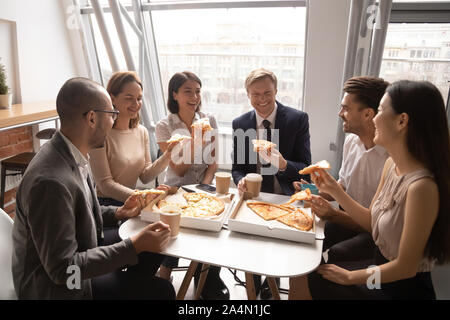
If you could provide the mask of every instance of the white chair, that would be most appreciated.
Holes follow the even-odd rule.
[[[448,265],[435,266],[431,273],[433,285],[435,290],[437,300],[450,300],[450,264],[446,264]]]
[[[13,283],[12,274],[12,256],[13,244],[12,240],[13,220],[0,208],[0,300],[16,300],[17,298],[14,287]]]

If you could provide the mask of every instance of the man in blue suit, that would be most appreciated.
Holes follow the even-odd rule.
[[[309,179],[309,177],[300,176],[298,171],[311,164],[310,140],[308,115],[304,112],[283,105],[276,100],[277,88],[277,79],[273,72],[261,68],[252,71],[247,78],[245,84],[248,96],[254,109],[233,120],[232,124],[233,130],[233,155],[232,176],[240,192],[246,191],[246,173],[260,173],[263,178],[261,190],[263,192],[291,195],[295,192],[293,182],[302,179]],[[253,150],[252,139],[261,139],[270,141],[277,145],[276,149],[272,149],[269,155],[263,151],[257,153]],[[261,292],[261,299],[270,299],[271,293],[266,280],[261,287],[261,277],[254,275],[256,293]],[[278,287],[280,279],[276,279]]]
[[[245,82],[247,93],[254,110],[248,112],[233,120],[232,124],[233,130],[233,158],[232,173],[233,179],[241,192],[246,190],[245,177],[247,173],[260,173],[263,177],[261,192],[292,195],[295,191],[292,183],[302,178],[310,179],[307,177],[301,177],[298,171],[311,164],[310,140],[308,115],[304,112],[283,105],[276,100],[277,88],[277,78],[272,72],[264,69],[256,69],[250,73]],[[269,157],[265,152],[253,152],[252,139],[259,139],[270,140],[277,144],[277,150],[273,149]]]

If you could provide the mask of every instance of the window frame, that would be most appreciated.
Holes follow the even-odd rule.
[[[404,23],[450,23],[450,1],[444,2],[427,2],[393,2],[389,19],[389,23],[395,23],[399,24]],[[448,122],[450,122],[450,89],[447,97],[442,98],[447,99],[446,104]],[[409,58],[417,58],[417,53],[416,51],[414,57]],[[450,87],[450,81],[448,83]]]
[[[306,7],[306,20],[308,16],[308,0],[262,0],[244,1],[236,0],[234,1],[210,1],[206,2],[200,1],[178,2],[146,3],[142,2],[141,7],[142,13],[148,12],[152,22],[151,11],[166,10],[207,9],[224,9],[247,8],[293,7]],[[150,49],[149,51],[154,53],[150,60],[151,68],[158,71],[161,75],[160,63],[156,45],[153,24],[151,21],[150,25],[146,23],[144,27]],[[162,116],[167,115],[167,109],[164,104],[157,103],[153,108],[157,108],[157,114],[159,118],[151,120],[151,126],[153,130],[157,121],[158,122]],[[91,21],[91,16],[94,12],[93,6],[85,6],[79,9],[82,16],[87,16]],[[91,52],[90,59],[92,59],[92,53],[96,52],[96,45],[95,40],[88,42],[88,51]],[[229,133],[228,128],[232,126],[230,122],[219,122],[219,129],[226,129],[221,131]],[[153,94],[164,97],[164,91],[161,77],[158,78],[161,83],[156,84],[157,89],[162,91]],[[98,76],[101,72],[100,64],[97,57],[95,74]],[[306,25],[305,36],[304,57],[306,57],[307,44],[306,42],[308,30]],[[111,13],[111,9],[108,5],[107,7],[102,7],[104,13]],[[304,109],[304,97],[305,81],[303,81],[302,105]],[[127,11],[133,11],[133,5],[124,6]],[[304,66],[302,78],[305,79],[306,68]],[[87,26],[93,33],[92,23]],[[151,114],[151,109],[147,111]],[[91,66],[94,64],[90,62]]]

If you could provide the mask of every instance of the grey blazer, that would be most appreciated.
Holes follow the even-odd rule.
[[[92,291],[90,278],[109,273],[123,266],[137,264],[138,258],[130,238],[110,246],[98,247],[98,242],[102,235],[103,224],[117,224],[114,218],[115,207],[99,207],[92,181],[88,181],[95,206],[91,209],[86,198],[84,186],[78,167],[66,143],[58,131],[51,140],[43,146],[28,166],[18,190],[16,200],[16,214],[13,232],[13,245],[12,270],[15,289],[19,299],[92,299]],[[74,284],[75,277],[74,265],[78,266],[81,273],[81,289],[69,289],[68,282]]]

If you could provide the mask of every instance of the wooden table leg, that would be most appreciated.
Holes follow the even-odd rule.
[[[276,278],[269,277],[265,278],[267,279],[272,295],[272,296],[274,299],[275,300],[280,300],[280,297],[277,285],[275,279]]]
[[[254,283],[253,274],[251,273],[247,273],[246,271],[245,275],[246,279],[246,287],[248,300],[256,300],[256,293]]]
[[[203,264],[197,288],[195,295],[195,299],[199,299],[206,280],[206,278],[208,274],[210,265],[208,264]]]
[[[176,297],[177,300],[184,300],[187,291],[191,282],[193,276],[198,265],[198,262],[194,261],[191,261],[190,265],[186,273]]]

